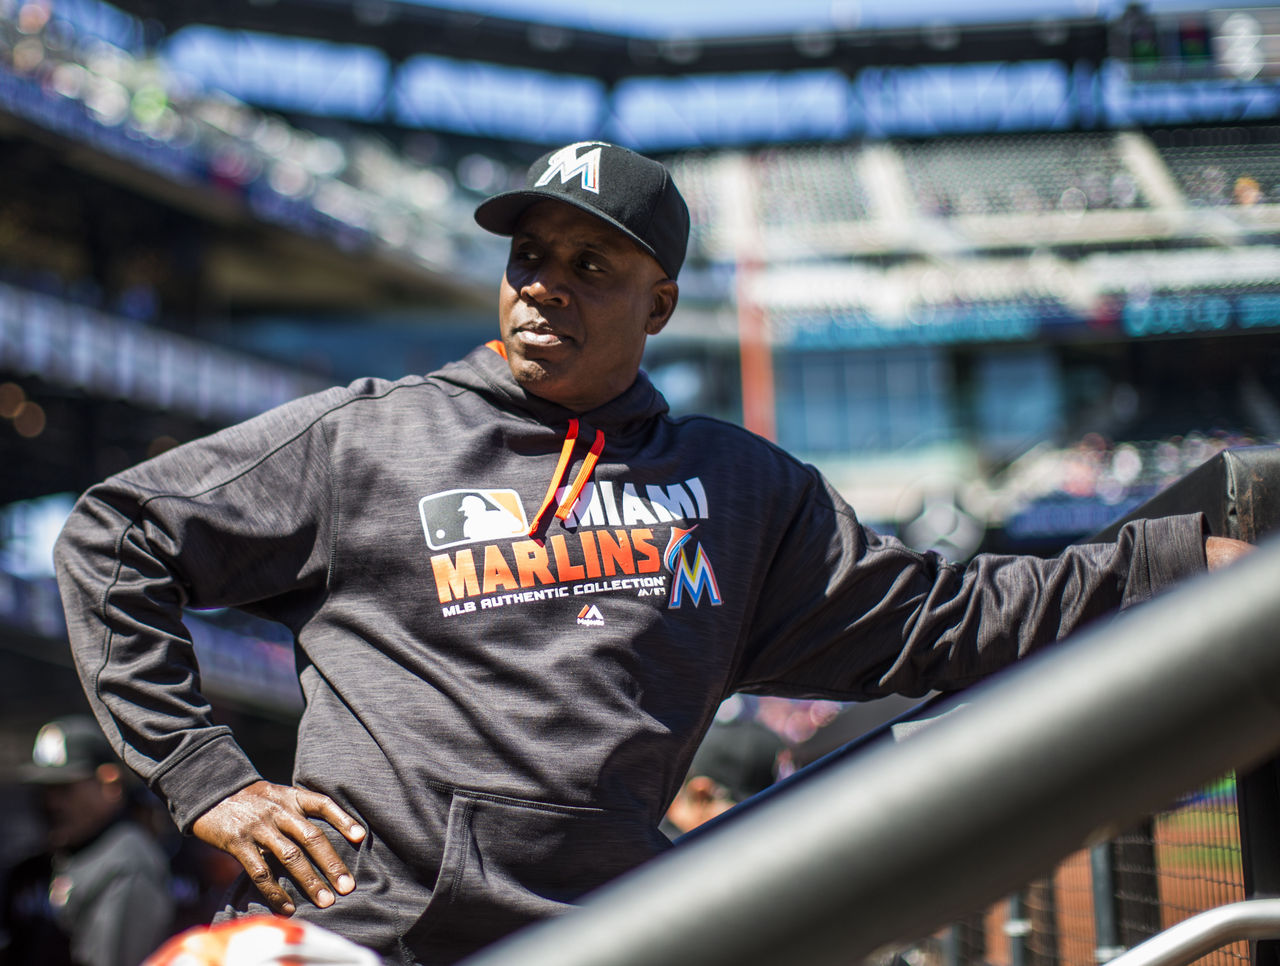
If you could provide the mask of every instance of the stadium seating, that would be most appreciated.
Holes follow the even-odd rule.
[[[1280,129],[1271,125],[1252,128],[1222,128],[1184,129],[1154,132],[1152,138],[1165,163],[1183,191],[1190,205],[1203,207],[1272,205],[1280,204],[1280,154],[1276,148],[1280,134]]]
[[[967,137],[942,141],[903,143],[901,150],[918,209],[931,216],[1019,213],[1032,214],[1048,211],[1078,212],[1091,210],[1143,208],[1146,202],[1136,177],[1124,166],[1111,134]]]
[[[858,221],[870,217],[871,198],[858,170],[858,153],[842,147],[801,147],[771,149],[758,152],[754,159],[758,219],[766,227],[822,224],[828,222]]]
[[[257,216],[308,234],[327,236],[342,246],[379,246],[408,255],[424,266],[485,278],[499,248],[474,228],[468,215],[478,193],[518,183],[523,173],[500,159],[475,153],[455,163],[419,163],[367,133],[315,134],[218,93],[194,89],[156,59],[139,57],[97,38],[78,35],[70,22],[23,8],[27,21],[0,20],[0,106],[29,120],[103,148],[177,181],[194,180],[243,197]],[[862,172],[865,149],[859,144],[773,146],[748,153],[753,219],[766,240],[778,233],[790,240],[786,253],[804,250],[795,236],[808,232],[821,239],[818,252],[830,255],[843,244],[852,255],[932,247],[936,235],[896,231],[830,232],[839,226],[873,226],[889,212],[904,211],[927,220],[1152,211],[1152,173],[1133,168],[1113,132],[971,136],[889,142],[903,181],[868,181]],[[1244,208],[1280,204],[1280,159],[1274,151],[1277,129],[1260,127],[1151,132],[1150,139],[1187,206]],[[740,193],[725,188],[721,153],[671,158],[691,207],[694,258],[724,259],[733,247],[716,236],[725,230],[726,208]],[[1127,224],[1135,242],[1150,236],[1150,223],[1123,223],[1106,228],[1108,244],[1122,239]],[[1010,241],[1035,245],[1036,221],[1016,221]],[[948,241],[980,248],[994,236],[957,231]],[[1079,242],[1041,222],[1042,243]]]
[[[138,57],[97,37],[78,35],[71,22],[49,16],[48,9],[31,3],[22,8],[25,19],[0,18],[0,108],[27,121],[95,147],[182,184],[198,183],[244,199],[256,216],[306,234],[327,237],[343,247],[382,246],[406,254],[423,264],[444,265],[451,271],[467,273],[478,269],[470,255],[489,241],[468,217],[476,196],[447,168],[414,163],[377,138],[352,132],[340,140],[303,130],[218,92],[193,89],[158,60]],[[494,172],[487,182],[501,185],[519,175],[485,158]]]

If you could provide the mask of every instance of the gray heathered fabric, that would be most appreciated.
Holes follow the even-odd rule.
[[[167,801],[179,827],[258,776],[227,730],[210,725],[180,608],[235,605],[292,627],[307,704],[299,735],[295,781],[330,794],[372,831],[357,851],[331,833],[360,887],[326,911],[299,902],[300,914],[404,962],[445,963],[532,919],[555,913],[585,892],[666,847],[657,824],[719,702],[733,691],[850,699],[960,687],[1083,623],[1204,567],[1200,518],[1144,521],[1125,528],[1117,544],[1075,547],[1056,560],[980,557],[963,569],[869,532],[817,471],[740,428],[704,417],[673,419],[646,377],[601,409],[584,414],[567,488],[598,428],[608,441],[578,512],[599,511],[576,528],[550,522],[541,569],[536,546],[518,538],[459,538],[462,501],[475,490],[496,515],[505,489],[529,520],[540,506],[573,414],[519,390],[498,354],[484,348],[428,377],[365,381],[300,400],[135,467],[93,488],[79,501],[55,552],[75,657],[95,711],[120,755]],[[467,586],[466,550],[482,593],[444,601]],[[680,583],[678,573],[696,574],[700,555],[715,581]],[[523,560],[527,587],[512,588]]]

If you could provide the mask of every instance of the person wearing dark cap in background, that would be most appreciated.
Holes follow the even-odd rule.
[[[584,141],[549,152],[531,166],[525,187],[488,198],[474,214],[481,227],[512,238],[498,296],[499,338],[429,376],[365,380],[310,396],[131,468],[88,491],[74,510],[54,551],[73,651],[93,709],[116,749],[166,802],[178,827],[234,855],[247,873],[228,901],[229,916],[272,910],[311,920],[401,963],[450,963],[526,924],[566,910],[586,893],[670,847],[658,827],[720,702],[735,692],[848,700],[961,687],[1113,608],[1132,603],[1245,548],[1205,537],[1200,517],[1137,522],[1115,544],[1071,549],[1059,561],[981,557],[963,569],[871,532],[819,472],[738,426],[705,417],[674,418],[640,366],[647,339],[663,330],[675,309],[689,229],[688,210],[665,166],[614,144]],[[265,782],[227,729],[210,720],[182,607],[239,606],[292,628],[305,703],[292,785]]]
[[[665,834],[673,839],[700,826],[772,785],[778,776],[779,759],[786,746],[781,738],[761,723],[744,717],[723,723],[717,721],[707,733],[694,756],[685,780],[667,810],[662,827]]]
[[[0,888],[0,962],[4,966],[137,966],[170,932],[172,910],[166,857],[149,833],[127,817],[126,774],[95,721],[87,716],[68,716],[46,723],[36,737],[31,762],[20,775],[37,793],[46,833],[46,850],[19,863],[9,872]]]

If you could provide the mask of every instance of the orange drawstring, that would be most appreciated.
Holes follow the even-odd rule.
[[[595,439],[569,492],[554,516],[562,521],[567,519],[578,499],[581,492],[591,475],[598,461],[604,447],[605,439],[603,432],[597,429]]]
[[[543,502],[533,520],[528,532],[529,537],[537,533],[547,512],[556,503],[556,495],[569,465],[578,435],[579,423],[577,419],[570,419],[569,427],[559,460]],[[605,444],[603,431],[597,430],[594,442],[565,499],[554,515],[563,522],[567,518],[596,466]]]
[[[541,525],[542,519],[554,503],[557,491],[571,458],[578,432],[578,419],[570,419],[567,435],[561,451],[560,457],[547,491],[542,505],[535,516],[529,530],[530,537],[537,532]]]

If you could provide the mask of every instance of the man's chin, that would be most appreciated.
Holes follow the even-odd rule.
[[[509,358],[512,373],[515,380],[526,392],[552,402],[560,403],[566,387],[566,380],[556,369],[543,360],[524,358],[513,360]]]

